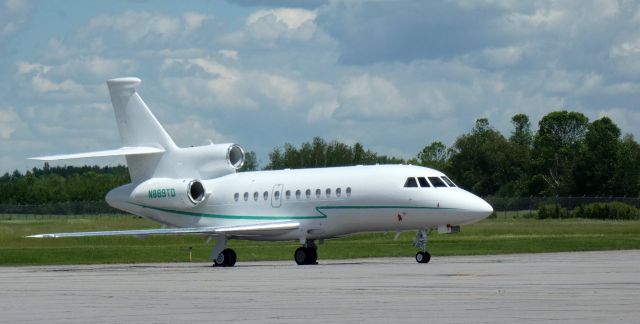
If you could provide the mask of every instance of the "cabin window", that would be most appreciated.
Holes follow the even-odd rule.
[[[235,193],[234,196],[234,201],[236,201],[236,203],[239,199],[239,193]]]
[[[279,200],[280,198],[280,191],[275,191],[274,194],[274,198],[275,200]]]
[[[265,201],[268,200],[268,195],[269,197],[268,191],[264,191],[263,196],[263,198]]]
[[[404,185],[405,188],[411,188],[418,187],[418,185],[415,178],[413,177],[408,177]]]
[[[257,201],[259,197],[259,193],[258,192],[254,192],[253,197],[254,201]]]
[[[301,197],[301,192],[300,190],[296,190],[295,194],[296,198],[296,199],[300,199]]]
[[[448,177],[444,176],[440,178],[442,178],[450,187],[456,187],[456,186]]]
[[[286,199],[289,200],[290,200],[291,196],[291,191],[289,190],[287,190],[285,196],[286,194]]]
[[[350,197],[351,195],[351,187],[347,187],[346,189],[346,193],[347,197]]]
[[[428,182],[425,177],[419,177],[417,178],[420,185],[420,187],[431,187],[429,183]]]
[[[336,192],[336,197],[339,197],[337,198],[341,197],[341,188],[336,188],[335,194]]]
[[[309,189],[308,188],[305,192],[306,198],[309,199],[310,199],[311,195],[311,190]]]
[[[317,199],[321,198],[321,191],[320,189],[316,189],[315,194]]]
[[[429,181],[431,182],[434,187],[447,187],[447,186],[443,180],[438,177],[428,177]]]
[[[247,193],[246,191],[243,196],[243,198],[245,202],[248,201],[249,195],[248,191]]]
[[[327,188],[325,192],[326,193],[326,197],[329,198],[331,195],[331,189],[329,188]]]

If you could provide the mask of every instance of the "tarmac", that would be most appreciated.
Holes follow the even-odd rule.
[[[515,323],[559,322],[564,323],[640,322],[640,250],[622,251],[446,257],[433,257],[430,264],[418,264],[411,258],[382,258],[343,260],[319,260],[320,265],[298,266],[292,261],[262,262],[238,262],[234,268],[213,268],[203,263],[135,264],[20,267],[0,267],[0,322],[106,323],[139,322],[159,323],[176,322],[331,323],[367,322],[372,323]]]

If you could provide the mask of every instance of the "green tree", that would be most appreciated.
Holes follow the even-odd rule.
[[[534,140],[533,156],[538,178],[544,181],[537,181],[539,187],[531,189],[537,194],[548,195],[569,195],[574,185],[573,172],[588,125],[588,118],[579,112],[569,112],[564,110],[549,113],[543,117],[539,123],[539,128]]]
[[[620,139],[621,131],[613,122],[609,117],[603,117],[588,125],[580,155],[576,161],[576,167],[574,171],[575,188],[571,192],[578,195],[587,195],[591,196],[596,195],[612,195],[616,190],[616,184],[614,178],[615,169],[620,148]]]
[[[509,145],[504,136],[490,126],[487,118],[482,118],[477,120],[475,126],[471,132],[458,137],[451,149],[451,154],[448,172],[453,179],[461,186],[469,189],[475,193],[483,196],[494,194],[514,176],[509,174],[509,170],[505,156],[509,149]]]
[[[245,158],[243,166],[239,170],[239,172],[255,171],[258,170],[258,164],[256,156],[256,153],[253,151],[249,151],[245,153]]]
[[[616,155],[614,179],[615,186],[612,195],[632,197],[640,197],[640,144],[634,141],[633,135],[627,134],[621,140],[618,147],[619,149]]]
[[[510,183],[503,187],[501,195],[506,196],[528,196],[530,193],[529,189],[531,178],[531,163],[530,163],[533,138],[529,117],[524,114],[517,114],[512,117],[512,123],[514,128],[509,139],[510,149],[506,152],[508,161],[509,168],[511,168],[511,172],[515,177]]]
[[[436,169],[437,170],[445,170],[446,165],[449,159],[451,152],[447,149],[446,145],[439,141],[435,141],[430,144],[424,147],[421,152],[419,152],[416,158],[419,165]]]

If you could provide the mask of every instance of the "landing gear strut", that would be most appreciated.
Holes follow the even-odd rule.
[[[213,259],[213,267],[219,267],[217,266],[226,267],[233,267],[236,262],[237,256],[234,250],[226,247],[227,237],[221,234],[218,238],[215,246],[212,251],[211,255],[211,259]]]
[[[310,265],[317,264],[317,247],[313,240],[307,240],[304,246],[300,247],[296,250],[294,254],[294,258],[295,262],[299,265]]]
[[[413,246],[417,248],[423,250],[416,253],[415,258],[418,263],[429,263],[431,256],[429,252],[426,249],[428,238],[427,236],[428,234],[426,229],[417,230],[416,237],[413,242]]]

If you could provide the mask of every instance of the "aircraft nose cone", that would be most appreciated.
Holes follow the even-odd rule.
[[[494,210],[490,204],[488,203],[483,199],[478,197],[477,208],[478,212],[481,214],[485,215],[483,218],[490,216],[494,211]]]

